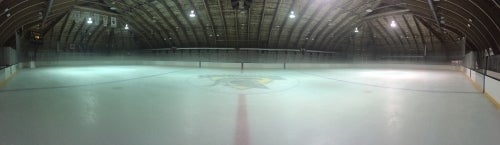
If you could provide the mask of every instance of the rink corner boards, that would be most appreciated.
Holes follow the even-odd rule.
[[[492,104],[495,105],[496,108],[499,109],[500,109],[500,103],[495,100],[494,97],[489,94],[490,93],[485,92],[485,95]]]
[[[496,101],[492,95],[487,92],[484,92],[484,94],[489,101],[490,102],[497,108],[495,109],[499,109],[500,111],[500,102]],[[475,89],[479,91],[480,92],[482,92],[483,91],[481,86],[480,86],[473,80],[469,77],[467,77],[470,82],[471,82]]]
[[[0,89],[1,89],[7,86],[7,85],[14,77],[19,72],[17,71],[11,75],[4,80],[0,80]]]

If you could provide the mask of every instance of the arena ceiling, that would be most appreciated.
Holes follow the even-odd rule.
[[[353,45],[374,45],[391,52],[423,49],[435,41],[452,42],[465,39],[468,50],[476,50],[480,53],[490,49],[495,54],[500,54],[500,2],[496,0],[0,0],[0,45],[6,45],[12,42],[15,32],[21,29],[37,31],[49,36],[51,40],[67,44],[72,43],[85,43],[91,46],[103,44],[111,37],[132,37],[146,49],[151,48],[191,47],[297,49],[329,51],[343,51]],[[117,27],[108,27],[100,17],[94,25],[87,25],[84,12],[117,18]],[[83,14],[75,17],[75,11]],[[391,23],[395,23],[397,27],[391,27]],[[125,24],[131,29],[125,30]],[[293,10],[295,17],[290,16]],[[195,16],[191,17],[192,12]]]

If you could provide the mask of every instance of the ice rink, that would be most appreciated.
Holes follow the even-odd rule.
[[[370,69],[313,69],[303,70],[257,69],[252,70],[192,68],[153,66],[84,66],[80,67],[47,67],[20,71],[0,93],[0,145],[498,145],[500,141],[500,112],[474,87],[463,73],[449,70]]]

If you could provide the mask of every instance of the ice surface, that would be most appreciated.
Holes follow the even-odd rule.
[[[377,69],[329,69],[307,70],[279,70],[265,69],[259,70],[219,69],[210,69],[140,66],[88,66],[84,67],[51,67],[20,71],[5,89],[0,90],[0,145],[31,145],[35,144],[58,145],[248,145],[441,145],[449,144],[458,145],[500,145],[500,114],[480,92],[479,94],[461,72],[438,70]]]

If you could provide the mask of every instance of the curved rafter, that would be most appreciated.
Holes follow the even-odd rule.
[[[284,19],[280,25],[280,28],[277,34],[278,35],[274,37],[277,38],[276,45],[274,48],[283,49],[285,48],[280,48],[280,42],[283,31],[286,27],[287,26],[287,22],[289,22],[289,16],[285,15]],[[285,12],[289,13],[293,10],[297,3],[299,3],[299,1],[295,0],[293,0],[291,5],[287,11]],[[314,2],[310,2],[305,6],[307,7]],[[297,18],[302,18],[302,14]],[[294,23],[294,25],[298,23],[298,22],[295,21]],[[293,21],[294,21],[294,20],[290,20]],[[303,12],[302,10],[301,12]]]
[[[0,6],[0,44],[6,44],[14,34],[17,29],[34,30],[38,29],[49,37],[55,36],[47,39],[66,45],[70,43],[82,43],[92,47],[105,46],[105,40],[125,40],[120,30],[107,28],[101,25],[88,26],[83,22],[75,23],[67,14],[77,6],[115,13],[120,20],[119,27],[125,22],[129,24],[134,37],[149,48],[190,47],[257,47],[275,49],[300,49],[332,51],[343,51],[355,44],[355,48],[364,48],[366,44],[377,44],[377,48],[388,48],[392,51],[402,51],[410,53],[428,47],[433,43],[430,39],[442,41],[453,41],[462,37],[467,36],[466,45],[471,50],[482,51],[492,47],[495,54],[500,54],[500,19],[498,14],[499,8],[491,1],[439,1],[433,2],[438,19],[444,19],[437,23],[427,0],[342,0],[327,2],[320,0],[303,1],[289,0],[254,0],[249,10],[242,14],[240,10],[233,10],[229,2],[225,1],[193,0],[182,1],[176,0],[79,0],[72,1],[54,0],[51,5],[49,0],[2,0]],[[349,40],[354,28],[362,23],[367,32],[352,38],[360,40],[353,41]],[[399,11],[405,9],[410,11],[405,13],[395,13],[374,19],[364,19],[378,14]],[[294,19],[289,19],[288,15],[292,9],[299,15]],[[393,19],[400,28],[386,28]],[[190,10],[195,10],[196,18],[187,17]],[[38,21],[40,12],[44,19]],[[368,14],[365,9],[372,9]],[[55,42],[50,42],[52,48]],[[452,50],[443,50],[447,52]]]

